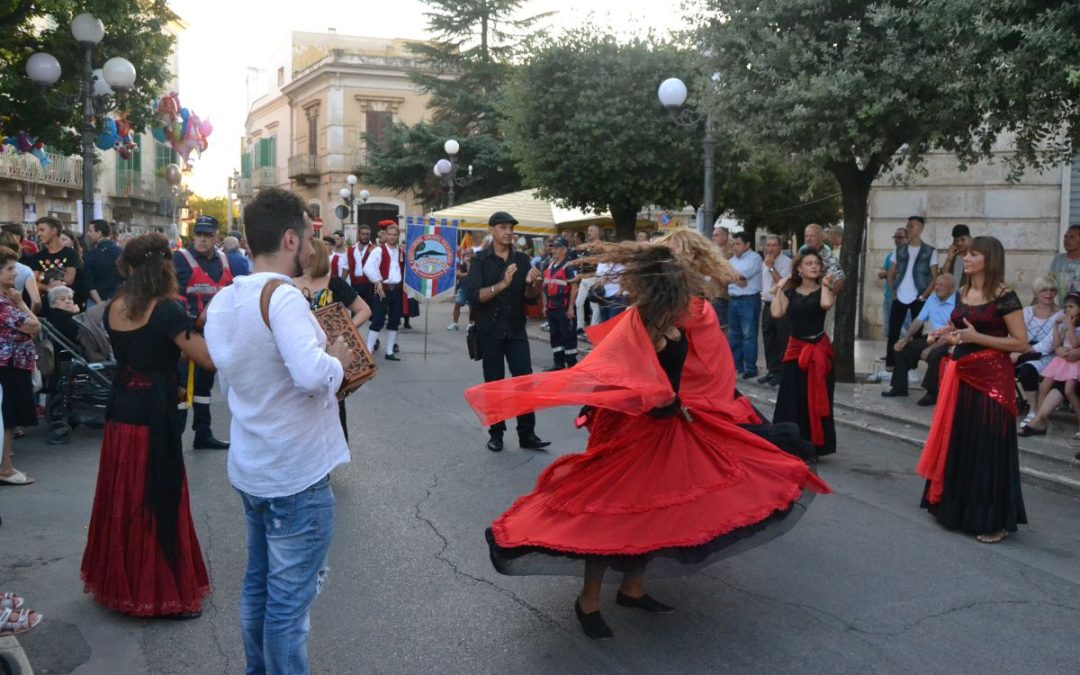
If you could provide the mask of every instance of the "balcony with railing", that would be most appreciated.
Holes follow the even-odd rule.
[[[241,199],[246,199],[252,197],[254,193],[252,177],[241,177],[236,180],[236,192]]]
[[[158,203],[162,198],[171,197],[171,190],[163,178],[145,176],[139,171],[120,168],[116,172],[116,196]]]
[[[254,189],[274,187],[278,186],[276,166],[265,166],[263,167],[257,167],[252,170],[251,182]]]
[[[305,154],[290,156],[288,163],[288,170],[290,179],[302,181],[313,178],[317,179],[319,176],[319,159],[317,155]]]
[[[30,154],[17,153],[10,148],[0,155],[0,177],[10,178],[75,189],[81,189],[83,185],[82,173],[83,161],[81,157],[60,155],[55,153],[45,153],[47,161],[44,167],[37,157]]]
[[[366,148],[362,149],[356,149],[352,151],[351,160],[351,168],[354,173],[363,173],[368,167],[368,152]]]

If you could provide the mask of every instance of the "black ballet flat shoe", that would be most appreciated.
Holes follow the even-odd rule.
[[[915,403],[919,406],[924,407],[932,406],[936,404],[936,397],[929,394],[926,394]]]
[[[387,354],[384,358],[389,361],[402,361],[402,359],[394,354]]]
[[[222,441],[211,436],[211,437],[199,439],[200,438],[195,439],[193,443],[193,449],[228,450],[230,446],[228,442]]]
[[[492,434],[486,445],[487,449],[493,452],[501,452],[504,446],[503,442],[503,438],[501,434]]]
[[[600,611],[596,611],[591,613],[585,613],[581,608],[578,600],[575,600],[575,611],[578,619],[586,636],[592,639],[600,640],[614,638],[614,633],[602,617]]]
[[[907,391],[903,391],[895,389],[889,389],[889,390],[881,392],[881,396],[886,398],[891,397],[906,397],[909,395]]]
[[[192,612],[187,612],[162,616],[163,619],[179,621],[197,619],[202,616],[202,611],[196,611]]]
[[[1018,433],[1018,436],[1022,437],[1041,436],[1046,435],[1047,431],[1046,429],[1036,429],[1030,426],[1023,426]]]
[[[646,594],[639,598],[635,598],[627,595],[619,591],[616,597],[616,603],[621,606],[631,608],[637,608],[653,614],[670,614],[675,612],[675,608],[664,604],[652,598]]]
[[[519,438],[519,444],[522,449],[541,450],[551,445],[550,441],[544,441],[534,434],[533,434]]]

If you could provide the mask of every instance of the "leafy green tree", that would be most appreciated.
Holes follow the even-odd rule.
[[[457,189],[460,201],[477,199],[521,189],[521,179],[506,151],[499,128],[501,91],[513,69],[513,60],[519,45],[536,23],[547,15],[539,15],[523,19],[513,18],[525,0],[429,0],[428,29],[436,38],[432,43],[413,43],[409,48],[420,57],[423,67],[410,76],[431,98],[429,105],[433,119],[411,126],[396,123],[386,131],[380,144],[368,137],[370,165],[364,176],[372,183],[404,193],[411,192],[429,208],[442,207],[446,189],[432,171],[433,163],[444,156],[443,143],[452,137],[461,144],[459,176],[464,176],[469,166],[473,167],[472,181]]]
[[[638,211],[646,204],[677,205],[700,203],[702,166],[701,129],[676,126],[657,99],[657,85],[667,77],[695,72],[692,53],[648,38],[635,38],[625,43],[588,27],[570,33],[557,42],[546,41],[532,54],[531,60],[517,71],[507,91],[505,131],[510,150],[527,184],[537,186],[541,194],[577,208],[599,212],[610,209],[619,238],[632,238]]]
[[[80,13],[91,12],[105,24],[106,35],[95,51],[94,67],[99,67],[109,58],[121,55],[133,64],[137,73],[136,85],[124,96],[123,108],[136,131],[145,131],[153,120],[151,105],[161,94],[170,77],[166,61],[175,39],[163,31],[174,15],[163,0],[46,0],[25,1],[3,0],[0,4],[0,24],[5,27],[4,38],[0,43],[0,100],[5,136],[24,130],[58,152],[72,154],[80,152],[82,122],[81,107],[59,110],[48,105],[25,73],[26,60],[35,52],[46,51],[59,59],[63,72],[62,78],[49,94],[58,98],[76,93],[83,66],[82,49],[70,33],[71,18]]]
[[[1078,135],[1077,86],[1077,3],[1064,0],[882,0],[874,3],[828,0],[703,0],[697,38],[710,69],[723,74],[711,107],[749,142],[797,154],[834,176],[841,192],[845,233],[841,263],[848,276],[847,290],[839,295],[836,316],[837,377],[853,381],[859,253],[863,249],[871,184],[880,174],[901,165],[915,171],[927,151],[935,147],[954,152],[963,163],[987,156],[1001,132],[1014,131],[1017,152],[1008,159],[1014,170],[1061,161]]]
[[[211,216],[218,220],[222,235],[227,234],[228,210],[228,201],[226,197],[203,197],[195,195],[187,197],[187,206],[191,220],[203,215]],[[234,207],[234,217],[239,216]]]

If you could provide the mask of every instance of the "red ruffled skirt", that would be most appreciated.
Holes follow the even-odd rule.
[[[626,570],[664,560],[677,562],[684,571],[664,570],[660,573],[682,573],[775,538],[792,525],[804,511],[812,492],[825,493],[830,490],[801,459],[782,451],[755,434],[731,423],[726,417],[706,411],[693,411],[693,423],[678,416],[664,419],[597,410],[586,453],[562,457],[541,473],[534,491],[516,501],[510,509],[493,522],[488,536],[494,566],[505,574],[580,574],[574,567],[560,571],[546,563],[531,564],[547,556],[570,558],[600,557],[612,567]]]
[[[159,616],[200,611],[202,597],[210,593],[210,583],[191,516],[186,476],[180,494],[175,567],[169,564],[158,545],[155,521],[145,503],[149,434],[149,428],[110,421],[105,425],[98,477],[87,543],[81,567],[84,590],[93,594],[96,601],[115,611],[136,616]]]

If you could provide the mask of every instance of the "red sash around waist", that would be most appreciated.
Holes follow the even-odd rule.
[[[931,482],[926,499],[932,504],[939,503],[943,494],[945,469],[955,414],[960,382],[963,382],[989,397],[1015,416],[1017,412],[1013,365],[1007,353],[989,349],[984,349],[955,360],[948,358],[941,377],[938,399],[929,434],[916,468],[916,473]]]
[[[797,361],[799,369],[807,373],[807,400],[809,411],[809,421],[811,432],[811,442],[818,447],[825,443],[822,419],[832,416],[827,386],[827,378],[832,370],[834,354],[828,335],[824,335],[816,342],[809,342],[790,337],[782,362]]]

